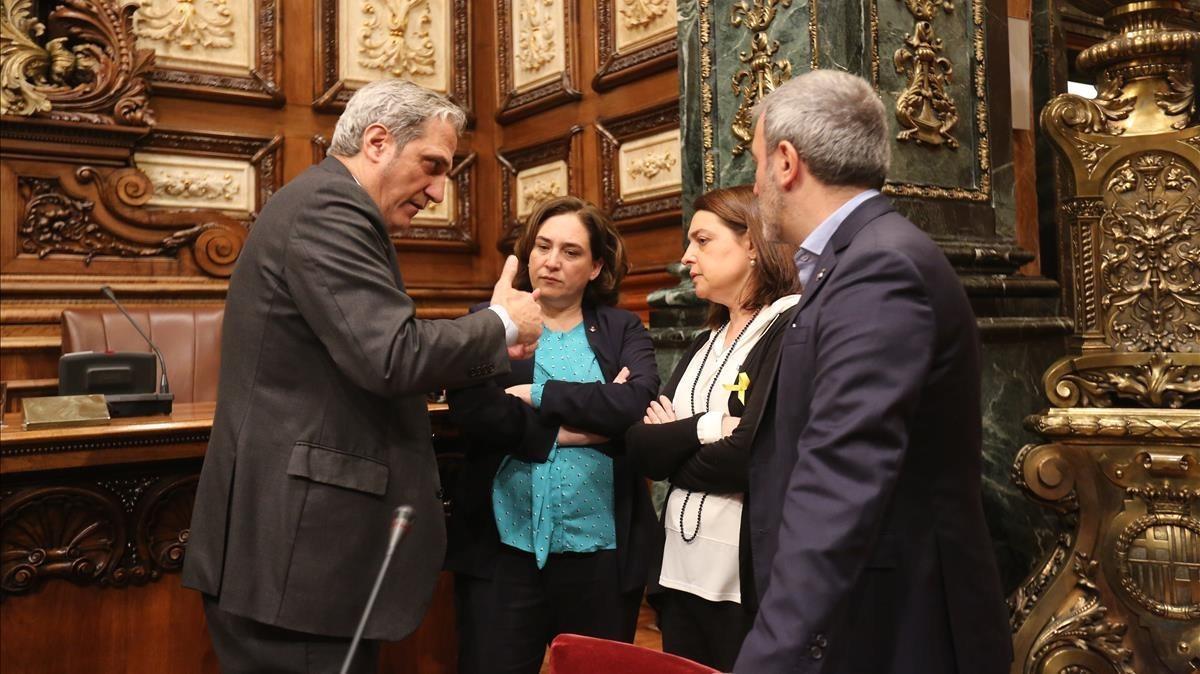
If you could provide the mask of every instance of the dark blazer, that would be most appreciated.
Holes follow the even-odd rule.
[[[400,639],[417,627],[430,600],[446,542],[426,399],[427,392],[508,371],[503,324],[491,311],[451,321],[415,320],[413,302],[405,293],[393,245],[377,207],[337,158],[328,158],[291,181],[268,202],[254,224],[230,282],[225,311],[218,403],[195,501],[183,578],[184,585],[216,597],[221,609],[257,621],[307,633],[351,637],[383,557],[393,510],[403,503],[416,508],[412,527],[396,552],[364,635],[372,639]]]
[[[467,442],[467,465],[458,477],[449,529],[448,569],[480,578],[491,578],[500,544],[492,507],[492,483],[502,460],[507,454],[531,462],[545,462],[562,424],[610,437],[610,443],[598,448],[613,457],[614,514],[622,590],[642,588],[646,577],[647,557],[656,544],[661,547],[661,538],[645,483],[628,465],[623,441],[626,428],[641,418],[660,385],[651,337],[636,314],[610,306],[584,306],[584,320],[587,338],[607,383],[612,381],[623,367],[628,367],[630,375],[624,384],[548,381],[543,390],[540,408],[536,409],[504,391],[509,386],[533,382],[533,359],[511,361],[511,372],[471,387],[447,392],[451,419],[461,430]]]
[[[783,335],[776,383],[754,444],[750,469],[750,522],[759,612],[734,668],[738,673],[807,672],[852,672],[996,674],[1008,671],[1011,653],[1005,605],[981,501],[980,351],[975,319],[960,281],[936,243],[894,210],[887,198],[877,195],[854,210],[830,240]]]
[[[700,414],[665,424],[635,424],[625,435],[626,450],[634,466],[642,475],[655,480],[670,480],[672,490],[680,488],[718,493],[743,493],[747,492],[750,453],[754,437],[764,411],[777,365],[779,347],[786,322],[786,313],[777,316],[738,369],[749,377],[749,387],[743,406],[734,392],[730,393],[730,408],[741,420],[730,435],[713,443],[701,444],[696,434]],[[743,609],[754,611],[757,601],[752,570],[748,518],[748,493],[743,505],[739,545],[739,560]],[[676,367],[662,394],[670,399],[674,396],[685,370],[709,338],[711,331],[705,331],[698,336]],[[651,591],[659,590],[658,579],[661,572],[663,549],[659,547],[650,564],[648,583]]]

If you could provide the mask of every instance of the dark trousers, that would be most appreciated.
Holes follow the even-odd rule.
[[[458,573],[455,580],[457,619],[459,634],[459,674],[538,674],[546,648],[557,634],[571,633],[632,643],[643,590],[621,592],[616,551],[579,554],[551,554],[544,569],[537,569],[533,554],[502,546],[493,577],[485,580]]]
[[[208,630],[223,674],[338,674],[351,642],[350,638],[327,637],[289,630],[265,624],[221,610],[213,597],[205,596],[204,605]],[[376,674],[379,667],[379,641],[361,640],[349,671],[354,674]]]
[[[754,621],[754,615],[735,602],[713,602],[687,592],[665,588],[654,600],[659,612],[659,623],[662,634],[664,651],[696,661],[723,672],[732,671],[740,648]]]

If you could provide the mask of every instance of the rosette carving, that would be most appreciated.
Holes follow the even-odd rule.
[[[3,0],[1,49],[4,59],[0,113],[18,115],[42,114],[60,120],[103,124],[154,125],[154,116],[148,105],[146,78],[152,69],[154,54],[152,50],[136,48],[136,37],[133,31],[133,17],[139,6],[137,0],[65,0],[51,12],[45,27],[30,14],[31,0]],[[41,46],[36,39],[46,33],[59,36]]]
[[[120,504],[109,496],[95,491],[72,487],[48,487],[29,491],[5,500],[0,517],[0,589],[7,593],[21,593],[29,590],[43,580],[58,577],[80,582],[95,582],[116,566],[125,550],[124,514]]]

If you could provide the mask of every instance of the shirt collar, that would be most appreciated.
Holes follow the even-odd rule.
[[[815,229],[810,233],[800,245],[801,249],[810,253],[815,257],[821,255],[829,241],[846,218],[860,205],[867,200],[880,194],[879,190],[869,189],[854,196],[831,214]]]

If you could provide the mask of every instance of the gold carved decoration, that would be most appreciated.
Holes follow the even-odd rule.
[[[1108,342],[1121,351],[1181,351],[1200,344],[1200,186],[1197,182],[1197,168],[1177,155],[1149,151],[1129,157],[1115,166],[1104,183],[1105,213],[1100,217],[1101,246],[1101,307],[1105,314],[1104,329]]]
[[[622,6],[619,11],[623,18],[625,26],[629,29],[644,29],[650,26],[657,19],[665,15],[670,8],[670,0],[622,0]]]
[[[175,173],[167,172],[155,175],[151,179],[156,192],[175,197],[204,201],[231,201],[239,194],[240,188],[232,174],[215,175],[193,174],[187,171]]]
[[[231,28],[234,20],[225,0],[144,0],[135,16],[135,33],[142,38],[174,43],[185,49],[190,49],[198,45],[204,48],[232,48],[234,32]]]
[[[518,45],[517,61],[526,72],[534,73],[553,60],[555,52],[555,17],[544,8],[553,8],[553,0],[519,0]]]
[[[792,77],[792,65],[786,57],[772,60],[780,48],[778,41],[771,40],[767,33],[776,16],[777,6],[789,7],[792,0],[741,0],[733,6],[730,22],[733,27],[742,27],[751,32],[751,51],[739,51],[739,61],[747,66],[732,76],[732,89],[735,96],[741,101],[731,123],[731,129],[738,142],[731,151],[734,156],[742,154],[748,147],[752,139],[755,121],[752,117],[752,110],[758,101]]]
[[[367,17],[362,27],[359,39],[360,64],[364,67],[383,71],[395,77],[434,74],[436,67],[435,46],[430,36],[429,0],[365,0],[362,5],[362,11]],[[380,24],[380,3],[387,15],[386,28]]]
[[[629,175],[636,177],[642,177],[646,179],[650,179],[662,172],[668,171],[678,163],[677,159],[668,151],[664,151],[656,154],[650,154],[633,162],[628,171]]]
[[[715,185],[716,177],[715,158],[714,151],[715,135],[713,119],[713,92],[711,81],[713,60],[711,44],[712,37],[711,14],[711,0],[700,0],[699,30],[701,91],[701,129],[703,153],[703,175],[705,188],[710,188]]]
[[[136,49],[132,18],[138,7],[136,0],[65,0],[50,12],[45,26],[31,12],[32,0],[3,0],[0,22],[0,114],[28,116],[38,114],[59,120],[100,124],[153,125],[155,120],[148,106],[148,94],[145,79],[152,67],[154,54],[150,49]],[[44,35],[59,35],[41,45],[38,40]]]
[[[1026,616],[1013,633],[1018,660],[1029,674],[1072,672],[1191,672],[1200,654],[1200,524],[1195,512],[1200,490],[1200,230],[1200,122],[1195,118],[1194,75],[1187,54],[1200,46],[1194,13],[1179,3],[1077,0],[1082,9],[1103,17],[1111,37],[1081,53],[1078,66],[1097,71],[1098,96],[1059,95],[1042,110],[1041,126],[1070,169],[1060,209],[1067,268],[1062,277],[1076,329],[1067,354],[1044,372],[1043,384],[1051,409],[1026,419],[1027,427],[1052,441],[1019,455],[1021,482],[1042,503],[1055,485],[1067,484],[1079,503],[1071,531],[1073,555],[1084,563],[1076,583],[1063,571],[1041,590],[1039,599],[1019,605]],[[1064,645],[1059,654],[1044,650],[1052,642]]]
[[[938,5],[948,14],[954,9],[953,1],[934,2],[927,0],[905,0],[906,5],[912,15],[918,20],[912,33],[905,36],[904,45],[895,52],[893,59],[896,72],[908,77],[908,84],[897,100],[895,113],[902,129],[896,138],[901,141],[912,140],[934,146],[944,145],[957,150],[958,142],[951,134],[958,121],[957,108],[947,92],[947,84],[952,80],[953,70],[951,62],[940,54],[943,49],[941,38],[935,36],[932,21]]]

